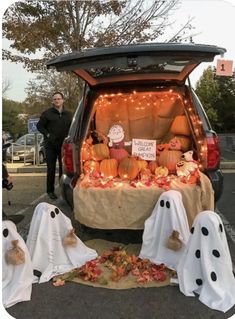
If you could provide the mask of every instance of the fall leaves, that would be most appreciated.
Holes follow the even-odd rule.
[[[86,281],[95,282],[103,285],[107,285],[108,281],[119,282],[123,278],[129,275],[134,277],[136,282],[140,284],[144,284],[153,281],[158,281],[162,282],[166,280],[170,273],[170,270],[166,268],[164,264],[157,265],[152,263],[149,259],[142,259],[135,255],[129,255],[123,247],[114,247],[110,249],[105,251],[104,251],[102,255],[93,260],[87,262],[81,267],[73,270],[67,274],[62,276],[58,276],[54,278],[53,286],[60,286],[65,284],[65,281],[69,281],[75,278],[83,279],[81,280]],[[104,275],[104,270],[108,268],[108,277]]]

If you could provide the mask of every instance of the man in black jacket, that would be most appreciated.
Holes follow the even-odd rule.
[[[37,126],[38,131],[42,133],[44,136],[46,154],[47,168],[47,190],[48,196],[52,199],[56,199],[57,197],[54,191],[55,189],[55,180],[56,164],[57,158],[59,163],[59,180],[62,175],[62,170],[61,149],[64,138],[67,136],[71,122],[72,116],[70,112],[64,109],[64,98],[62,92],[55,92],[52,97],[53,99],[52,103],[53,103],[52,107],[51,107],[42,113]]]

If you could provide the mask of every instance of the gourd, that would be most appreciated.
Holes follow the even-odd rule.
[[[161,177],[165,177],[167,176],[169,172],[167,167],[161,166],[157,167],[155,170],[155,174],[157,177],[157,178]]]
[[[118,163],[116,159],[105,159],[101,161],[100,166],[100,170],[101,174],[105,177],[116,177],[118,174],[117,170],[118,168]]]
[[[92,159],[99,161],[104,159],[109,158],[109,149],[107,145],[103,143],[99,143],[101,144],[96,144],[92,145],[91,150],[92,155]]]
[[[136,159],[131,157],[128,157],[121,160],[118,167],[118,173],[121,178],[126,179],[131,179],[129,180],[135,179],[139,172],[139,167]]]

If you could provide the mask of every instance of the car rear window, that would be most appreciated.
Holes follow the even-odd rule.
[[[173,60],[172,57],[168,59],[163,60],[159,62],[159,57],[157,60],[153,57],[145,57],[147,58],[141,57],[141,62],[138,58],[125,58],[125,64],[124,61],[117,63],[121,66],[116,66],[110,65],[95,67],[90,66],[85,69],[88,74],[97,79],[103,77],[120,75],[143,74],[157,74],[157,73],[161,74],[164,79],[164,74],[175,74],[174,78],[186,69],[188,65],[194,64],[195,62],[189,59],[187,61],[185,58],[182,60]]]

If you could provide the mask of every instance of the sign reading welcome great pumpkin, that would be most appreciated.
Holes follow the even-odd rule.
[[[146,160],[153,161],[151,160],[156,160],[156,140],[138,139],[133,139],[132,142],[132,155],[140,158]]]

